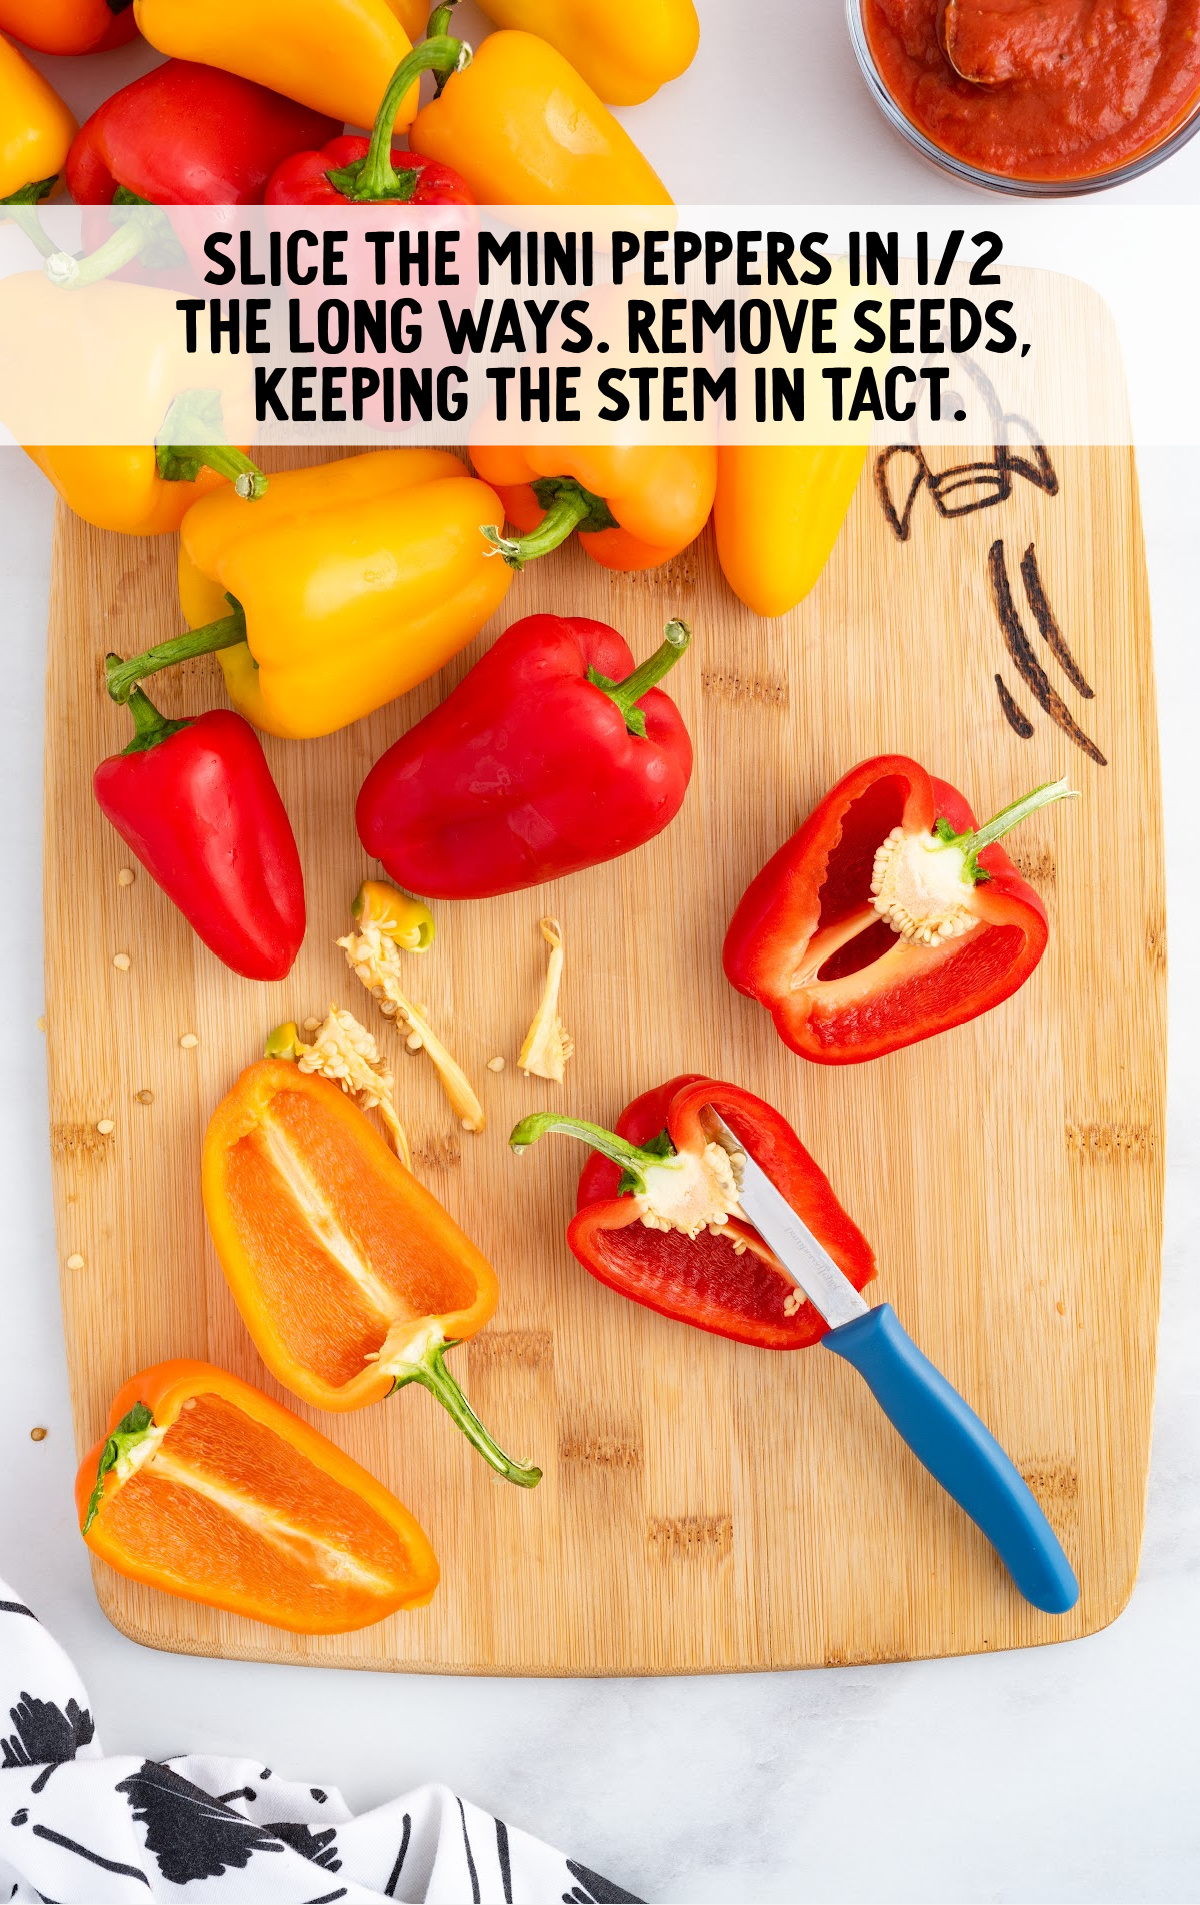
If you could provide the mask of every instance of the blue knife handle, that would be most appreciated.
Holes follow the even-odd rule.
[[[969,1406],[910,1339],[891,1306],[885,1303],[824,1335],[823,1346],[855,1366],[899,1434],[924,1466],[979,1527],[995,1549],[1022,1595],[1034,1606],[1048,1613],[1064,1614],[1076,1604],[1080,1589],[1067,1558],[1036,1500],[1006,1453]]]

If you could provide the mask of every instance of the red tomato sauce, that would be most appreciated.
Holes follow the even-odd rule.
[[[883,83],[907,118],[937,146],[984,171],[1031,180],[1077,180],[1113,169],[1159,145],[1186,117],[1200,92],[1200,0],[863,0],[863,20],[868,42]]]

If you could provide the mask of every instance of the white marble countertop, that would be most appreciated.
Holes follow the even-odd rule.
[[[1200,1025],[1192,978],[1200,917],[1195,811],[1200,802],[1194,576],[1199,485],[1192,453],[1147,451],[1141,463],[1154,610],[1164,764],[1173,973],[1167,1239],[1158,1401],[1145,1554],[1132,1604],[1108,1632],[1072,1645],[993,1657],[804,1673],[653,1681],[500,1681],[364,1675],[195,1660],[142,1651],[112,1630],[99,1612],[68,1506],[75,1463],[61,1334],[45,1114],[41,950],[41,752],[43,661],[52,512],[48,488],[20,452],[0,451],[0,588],[4,656],[0,812],[6,815],[8,901],[0,911],[0,985],[9,1045],[0,1100],[0,1289],[0,1443],[5,1449],[0,1565],[80,1663],[108,1750],[163,1756],[185,1750],[257,1753],[282,1773],[340,1787],[356,1808],[433,1778],[552,1841],[654,1901],[1195,1901],[1200,1887],[1200,1837],[1193,1776],[1200,1661],[1195,1584],[1200,1565],[1200,1420],[1195,1372],[1200,1296],[1187,1245],[1199,1229],[1200,1086],[1192,1067]],[[705,39],[693,73],[633,115],[637,136],[682,201],[991,202],[951,190],[880,123],[857,77],[837,0],[701,0]],[[1119,198],[1177,206],[1194,231],[1200,191],[1200,140]],[[95,62],[57,62],[56,78],[79,111],[148,62],[144,53],[120,53],[97,88]],[[1139,850],[1131,836],[1112,843],[1116,865]],[[80,1020],[78,1038],[104,1038],[103,1023]]]

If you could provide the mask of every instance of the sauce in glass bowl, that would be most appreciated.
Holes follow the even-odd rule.
[[[1168,142],[1200,105],[1200,0],[862,0],[860,20],[879,79],[904,118],[933,145],[978,172],[1004,179],[1066,184],[1117,172]]]

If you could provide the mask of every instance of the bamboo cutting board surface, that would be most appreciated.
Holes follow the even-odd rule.
[[[451,1363],[501,1442],[546,1469],[531,1495],[495,1481],[429,1397],[414,1389],[355,1417],[311,1418],[410,1505],[432,1537],[444,1574],[432,1606],[349,1636],[305,1640],[153,1592],[95,1565],[97,1595],[115,1626],[140,1642],[173,1650],[324,1665],[511,1674],[624,1674],[841,1664],[1001,1648],[1081,1635],[1112,1621],[1131,1593],[1142,1530],[1159,1285],[1165,970],[1159,783],[1147,592],[1133,455],[1112,449],[1054,452],[1057,495],[1018,474],[1004,503],[950,519],[937,508],[965,500],[930,472],[899,541],[867,468],[833,559],[805,605],[774,624],[745,612],[722,583],[710,538],[653,575],[611,577],[573,549],[518,576],[494,628],[433,682],[353,728],[314,744],[265,743],[301,843],[311,912],[307,943],[289,980],[267,988],[234,978],[208,954],[146,876],[118,883],[130,856],[90,799],[92,766],[127,740],[127,719],[102,693],[103,652],[129,653],[177,628],[173,542],[106,537],[60,512],[51,617],[46,748],[46,943],[53,1158],[64,1311],[80,1448],[99,1435],[115,1388],[140,1367],[177,1354],[210,1359],[286,1398],[260,1366],[218,1269],[201,1212],[198,1157],[208,1115],[275,1022],[349,1005],[392,1057],[419,1173],[494,1260],[503,1290],[495,1322]],[[548,1106],[611,1124],[630,1096],[684,1069],[729,1077],[773,1101],[795,1124],[879,1254],[878,1291],[1010,1450],[1056,1527],[1083,1585],[1076,1611],[1052,1620],[1022,1602],[983,1539],[902,1446],[851,1369],[825,1353],[760,1353],[657,1318],[589,1280],[562,1238],[583,1152],[555,1138],[515,1161],[505,1140],[518,1115]],[[410,982],[485,1097],[487,1132],[461,1131],[423,1055],[409,1056],[334,948],[366,863],[353,829],[353,797],[372,760],[455,683],[494,631],[535,608],[583,613],[616,623],[642,657],[676,613],[694,622],[694,647],[670,679],[696,744],[696,774],[681,817],[648,849],[535,893],[437,908],[440,936]],[[722,932],[746,881],[823,793],[856,760],[897,749],[963,788],[981,817],[1065,771],[1084,798],[1035,817],[1010,844],[1052,918],[1049,951],[1027,987],[983,1020],[871,1065],[826,1071],[794,1057],[720,974]],[[544,975],[543,912],[561,918],[567,953],[562,1015],[578,1046],[563,1088],[522,1077],[514,1063]],[[1005,647],[987,567],[999,539],[1034,655],[1105,766],[1045,714]],[[154,683],[153,697],[173,716],[223,702],[218,666],[209,658]],[[1058,626],[1093,694],[1082,695],[1039,632],[1019,576],[1030,543]],[[915,462],[904,455],[881,473],[901,507]]]

